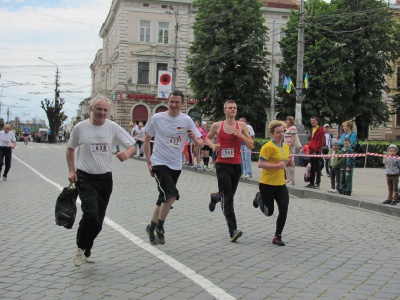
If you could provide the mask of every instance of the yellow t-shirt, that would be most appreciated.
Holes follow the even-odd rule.
[[[259,159],[262,160],[269,162],[267,163],[275,164],[283,160],[287,162],[289,159],[289,146],[283,143],[281,147],[277,145],[272,141],[270,141],[263,145],[260,152]],[[260,183],[276,186],[280,186],[285,184],[285,178],[284,169],[263,169],[260,178]]]

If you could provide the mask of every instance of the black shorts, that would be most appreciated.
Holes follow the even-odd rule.
[[[160,206],[162,202],[167,202],[165,201],[171,198],[174,197],[179,201],[179,192],[176,187],[177,182],[179,177],[181,173],[181,170],[174,170],[164,165],[159,165],[151,167],[157,183],[157,187],[159,191],[159,195],[156,205]]]
[[[29,133],[24,133],[23,135],[24,137],[28,137],[29,135]]]

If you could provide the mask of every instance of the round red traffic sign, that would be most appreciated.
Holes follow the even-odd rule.
[[[171,76],[168,74],[164,74],[160,76],[160,83],[163,85],[169,85],[171,81]]]

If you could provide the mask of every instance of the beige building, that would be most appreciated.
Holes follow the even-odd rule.
[[[103,48],[99,50],[91,66],[92,76],[92,95],[101,94],[113,99],[113,103],[110,114],[111,118],[127,129],[131,121],[146,121],[155,113],[167,110],[166,98],[157,98],[158,78],[158,70],[176,71],[176,88],[182,91],[188,97],[182,111],[194,117],[200,116],[194,107],[195,101],[191,98],[192,92],[189,87],[189,78],[185,70],[186,62],[189,55],[188,49],[194,37],[192,27],[195,20],[195,12],[191,7],[192,0],[181,0],[169,1],[165,0],[149,1],[132,0],[128,1],[113,0],[109,13],[100,30],[100,36],[103,40]],[[272,54],[272,40],[275,46],[274,65],[280,62],[282,58],[278,43],[282,35],[282,29],[288,20],[291,9],[297,9],[299,2],[294,0],[264,0],[262,10],[266,25],[270,30],[270,41],[267,46]],[[82,119],[87,118],[87,102],[83,101],[81,105]],[[274,81],[277,86],[279,82],[279,69],[274,66]],[[266,107],[270,115],[270,107]]]

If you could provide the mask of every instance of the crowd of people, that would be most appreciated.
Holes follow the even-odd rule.
[[[69,181],[76,184],[81,202],[82,216],[78,227],[76,239],[77,248],[73,260],[75,266],[81,266],[84,262],[93,263],[92,249],[96,238],[100,234],[113,188],[112,172],[113,168],[113,153],[122,163],[135,154],[145,157],[149,175],[155,179],[158,192],[158,196],[148,224],[145,229],[152,245],[165,245],[165,223],[173,204],[180,199],[177,183],[185,161],[198,168],[202,158],[203,168],[210,169],[210,156],[216,172],[218,192],[210,194],[209,210],[213,213],[219,202],[226,222],[230,241],[235,243],[244,233],[239,227],[234,208],[234,198],[241,178],[252,178],[251,155],[254,148],[254,130],[243,117],[236,121],[238,112],[236,102],[228,99],[224,105],[225,120],[213,123],[209,128],[206,122],[193,121],[191,117],[181,112],[184,96],[181,91],[173,91],[168,98],[168,110],[154,115],[146,124],[132,122],[130,132],[108,118],[110,107],[110,100],[102,96],[97,96],[90,101],[90,118],[74,126],[67,144],[66,157]],[[335,139],[330,132],[329,123],[320,128],[318,118],[314,116],[310,119],[311,129],[309,135],[309,143],[300,150],[309,156],[298,156],[304,160],[295,160],[296,153],[301,147],[293,116],[288,116],[285,122],[275,120],[270,122],[268,128],[271,140],[264,144],[259,153],[257,165],[261,170],[258,189],[252,205],[268,217],[273,216],[276,202],[278,213],[272,243],[278,246],[285,246],[282,236],[288,214],[289,204],[289,194],[287,185],[295,185],[295,161],[306,164],[309,175],[307,188],[319,189],[324,169],[331,182],[331,188],[328,192],[352,195],[352,181],[355,159],[353,155],[357,137],[352,128],[352,121],[343,122],[343,134]],[[397,204],[400,161],[397,157],[398,147],[390,144],[386,161],[386,174],[388,189],[388,198],[383,204]],[[11,166],[11,151],[15,148],[16,140],[8,123],[0,133],[0,173],[5,159],[5,169],[2,180],[6,180]],[[337,154],[351,154],[344,157],[338,157]],[[61,141],[62,131],[57,134]],[[127,149],[121,152],[120,145]]]

